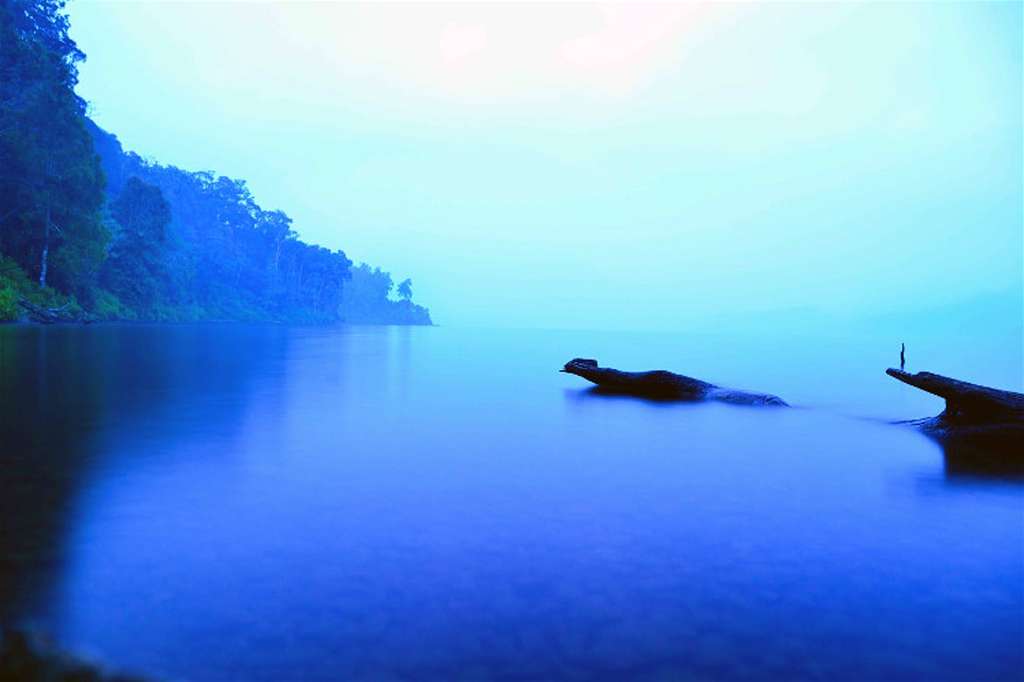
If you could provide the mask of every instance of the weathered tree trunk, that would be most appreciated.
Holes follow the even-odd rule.
[[[561,371],[579,376],[597,385],[599,389],[609,393],[631,395],[658,400],[675,400],[686,401],[715,400],[734,404],[776,406],[787,406],[786,402],[775,395],[742,391],[719,386],[689,377],[662,370],[639,372],[628,372],[598,366],[597,360],[577,358],[567,363]]]
[[[979,385],[928,372],[911,373],[892,368],[885,370],[889,376],[914,387],[945,399],[946,409],[936,417],[913,421],[914,425],[935,436],[944,439],[953,439],[984,447],[1014,452],[1019,456],[1024,456],[1024,394]]]
[[[83,322],[87,319],[77,316],[71,315],[65,312],[69,304],[68,303],[58,308],[45,308],[34,304],[24,299],[19,299],[18,304],[26,313],[30,319],[36,322],[47,324],[63,322]]]
[[[46,282],[48,266],[49,238],[47,229],[47,234],[42,252],[39,281],[40,287],[46,288]]]
[[[1024,394],[992,388],[959,380],[928,372],[919,372],[915,374],[891,368],[886,370],[887,374],[903,382],[922,390],[944,398],[946,402],[945,416],[951,419],[974,420],[998,418],[1024,418]]]
[[[44,230],[44,243],[41,258],[39,281],[40,287],[45,288],[48,268],[48,257],[50,242],[51,210],[48,205],[46,212]]]

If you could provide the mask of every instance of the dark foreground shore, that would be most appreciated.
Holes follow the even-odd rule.
[[[109,670],[100,664],[86,660],[62,650],[54,643],[40,635],[19,629],[4,629],[0,634],[0,682],[144,682],[148,678]]]

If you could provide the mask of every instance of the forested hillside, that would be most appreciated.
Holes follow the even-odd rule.
[[[123,150],[118,140],[86,118],[86,103],[76,95],[77,65],[85,57],[70,38],[63,0],[0,0],[0,320],[17,319],[25,314],[62,319],[138,320],[217,320],[431,324],[428,310],[412,303],[411,281],[395,288],[389,274],[366,265],[354,268],[344,253],[301,242],[284,211],[262,209],[243,181],[206,171],[192,172],[151,162]]]

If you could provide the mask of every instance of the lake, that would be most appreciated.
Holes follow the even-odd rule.
[[[898,362],[899,339],[835,333],[817,338],[375,327],[326,328],[226,325],[97,325],[82,327],[0,326],[0,468],[0,617],[35,625],[66,647],[122,668],[173,680],[679,678],[758,679],[1019,679],[1024,673],[1024,481],[1011,473],[977,470],[923,435],[888,421],[935,415],[943,402],[885,377],[883,369]],[[721,384],[779,394],[793,409],[762,409],[715,404],[666,404],[593,394],[583,380],[556,371],[575,355],[625,369],[667,368]],[[1020,336],[952,338],[908,344],[908,370],[926,369],[1021,391]]]

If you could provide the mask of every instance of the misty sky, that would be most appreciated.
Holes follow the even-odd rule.
[[[194,170],[209,169],[247,180],[261,206],[290,213],[301,237],[413,278],[416,296],[441,324],[603,328],[690,328],[713,316],[811,307],[849,316],[877,314],[908,305],[940,306],[986,293],[1022,291],[1022,4],[945,3],[653,5],[441,5],[419,4],[96,2],[71,3],[73,35],[87,55],[79,87],[97,122],[142,156]]]

